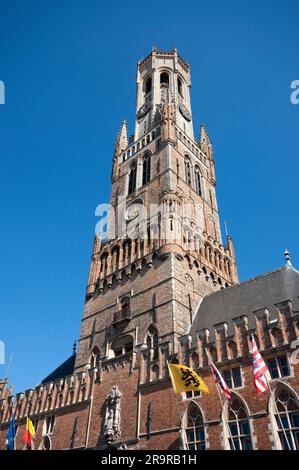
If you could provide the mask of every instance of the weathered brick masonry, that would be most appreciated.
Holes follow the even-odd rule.
[[[177,449],[183,447],[193,449],[275,449],[299,447],[298,367],[296,357],[296,342],[298,338],[299,274],[292,266],[288,257],[286,266],[239,284],[232,238],[222,242],[216,198],[216,181],[212,143],[202,123],[198,140],[194,137],[190,95],[190,67],[175,50],[170,52],[153,50],[150,55],[137,65],[137,98],[135,132],[129,137],[125,121],[116,139],[112,168],[112,184],[110,202],[116,217],[110,212],[106,237],[101,233],[95,237],[77,352],[33,389],[14,396],[6,378],[0,382],[0,447],[4,448],[10,417],[14,414],[18,428],[16,446],[23,449],[22,439],[26,417],[30,416],[37,430],[33,449],[104,449],[112,447],[120,449]],[[197,370],[209,387],[210,394],[178,397],[179,414],[168,374],[167,361],[183,363]],[[269,365],[274,401],[268,393],[258,395],[254,390],[249,338],[254,334],[261,353]],[[233,390],[231,406],[220,400],[207,363],[207,350]],[[287,440],[279,427],[281,419],[285,425]]]

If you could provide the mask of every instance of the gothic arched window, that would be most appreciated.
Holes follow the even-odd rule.
[[[228,439],[230,448],[232,450],[252,450],[252,441],[249,421],[247,412],[244,404],[241,399],[236,396],[232,395],[232,399],[228,411],[228,419],[227,423],[229,427]]]
[[[188,185],[191,186],[192,182],[191,177],[191,165],[190,161],[188,157],[185,157],[185,180]]]
[[[136,189],[136,185],[137,167],[136,162],[133,162],[130,168],[129,181],[128,194],[132,194]]]
[[[151,157],[150,153],[146,153],[144,156],[143,161],[143,185],[147,184],[150,180],[151,174]]]
[[[299,401],[297,396],[286,386],[279,384],[275,391],[275,399],[276,405],[274,413],[276,428],[280,441],[281,446],[283,450],[299,450]]]
[[[169,85],[169,74],[166,72],[162,72],[160,75],[160,84],[168,87]]]
[[[178,88],[178,92],[182,97],[183,95],[183,85],[182,80],[178,77],[177,82]]]
[[[147,94],[151,91],[152,87],[152,78],[150,77],[148,77],[145,82],[145,94]]]
[[[155,327],[151,325],[148,330],[146,342],[148,347],[149,348],[153,350],[153,358],[154,360],[158,359],[158,335],[157,331]]]
[[[112,343],[111,348],[111,352],[110,357],[117,357],[123,355],[132,351],[133,349],[133,340],[132,336],[128,335],[118,338]]]
[[[185,427],[186,436],[187,442],[187,446],[188,450],[205,450],[206,446],[205,441],[205,435],[204,422],[202,414],[200,408],[193,401],[189,406],[187,412]]]
[[[47,435],[46,435],[43,440],[39,448],[41,450],[45,450],[47,451],[51,450],[52,446],[51,440],[49,436]]]
[[[200,169],[197,165],[195,168],[195,188],[197,193],[201,196],[202,194],[201,177]]]
[[[91,354],[90,359],[90,368],[92,369],[96,367],[97,367],[98,364],[99,352],[98,348],[94,348]]]

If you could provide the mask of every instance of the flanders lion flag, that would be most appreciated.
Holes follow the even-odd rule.
[[[182,392],[193,391],[191,390],[198,391],[202,391],[208,393],[210,392],[207,386],[196,372],[190,368],[184,365],[176,364],[168,364],[169,369],[173,387],[175,393],[178,394]]]

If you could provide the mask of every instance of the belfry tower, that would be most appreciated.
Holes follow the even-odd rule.
[[[127,123],[123,122],[115,144],[112,168],[111,208],[106,237],[96,236],[94,243],[75,369],[82,370],[95,362],[114,358],[132,351],[139,352],[149,347],[152,362],[159,361],[166,363],[167,357],[178,350],[178,337],[188,333],[193,317],[203,297],[216,290],[223,289],[238,281],[232,238],[228,237],[226,246],[222,243],[215,189],[216,183],[212,143],[203,124],[200,129],[198,139],[194,135],[190,95],[191,79],[189,66],[179,55],[176,49],[170,52],[154,50],[145,58],[138,62],[135,130],[133,135],[128,134]]]

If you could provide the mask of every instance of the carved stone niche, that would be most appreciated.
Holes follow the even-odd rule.
[[[117,386],[113,386],[110,392],[106,398],[106,407],[104,427],[104,436],[107,443],[110,443],[116,440],[121,434],[120,419],[121,407],[121,403],[122,394]]]

